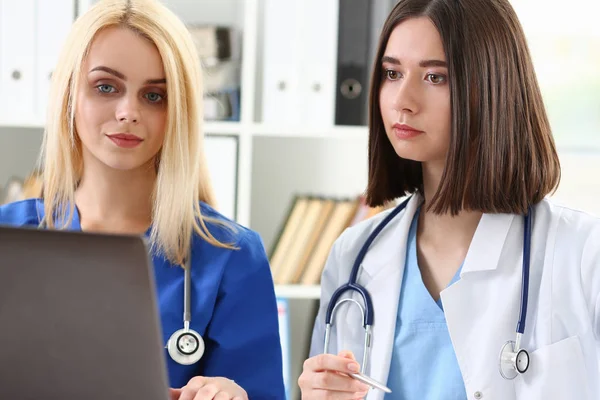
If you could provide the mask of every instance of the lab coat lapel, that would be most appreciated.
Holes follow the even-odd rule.
[[[374,317],[371,354],[368,365],[367,374],[373,378],[385,384],[387,381],[391,359],[395,334],[399,296],[405,264],[406,246],[410,225],[418,207],[422,202],[422,198],[418,195],[413,195],[401,217],[396,217],[396,221],[390,223],[389,231],[383,231],[378,239],[379,243],[374,242],[366,256],[363,262],[359,281],[367,290],[371,296],[375,312]],[[371,400],[382,400],[384,393],[378,390],[371,390],[366,399]]]
[[[465,273],[480,271],[491,271],[496,269],[498,265],[505,240],[507,236],[513,220],[515,216],[511,214],[483,214],[470,245],[461,273],[461,278]]]
[[[477,391],[494,393],[494,399],[512,398],[514,392],[511,385],[498,378],[498,357],[502,344],[509,340],[514,340],[520,297],[520,266],[522,258],[522,226],[516,223],[521,220],[511,214],[483,214],[473,238],[461,272],[461,279],[441,292],[441,296],[450,335],[467,390],[469,396]]]

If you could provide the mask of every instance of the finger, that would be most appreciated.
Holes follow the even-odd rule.
[[[193,397],[193,400],[212,400],[216,397],[215,396],[220,390],[218,386],[212,383],[209,383],[198,390],[195,397]]]
[[[348,392],[350,393],[368,391],[369,387],[365,384],[347,375],[329,371],[324,371],[314,375],[312,384],[312,388],[317,389],[321,389],[333,391]]]
[[[231,400],[231,396],[228,393],[221,391],[215,395],[213,400]]]
[[[331,400],[355,400],[364,399],[368,392],[334,392],[326,390],[318,389],[310,393],[311,394],[310,398],[326,399]]]
[[[356,360],[355,356],[354,356],[353,352],[352,352],[348,350],[343,350],[338,353],[338,356],[345,358],[351,359],[352,360]]]
[[[197,390],[190,388],[186,386],[187,387],[182,388],[182,391],[180,396],[178,400],[194,400]]]
[[[170,400],[179,400],[181,395],[182,391],[181,389],[176,389],[170,388],[169,391]]]
[[[336,371],[346,373],[350,373],[359,372],[360,368],[357,362],[344,357],[330,354],[321,354],[307,359],[304,363],[304,370],[320,372],[321,371]]]
[[[192,379],[188,384],[182,388],[182,392],[179,400],[197,400],[197,394],[202,391],[205,383],[203,380],[196,379]],[[207,398],[212,400],[212,397]]]

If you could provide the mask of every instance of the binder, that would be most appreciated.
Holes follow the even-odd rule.
[[[265,0],[264,17],[264,57],[262,79],[262,122],[276,124],[298,124],[302,126],[323,127],[334,125],[336,61],[337,37],[337,25],[334,21],[338,19],[338,4],[336,0]]]
[[[292,124],[298,122],[298,73],[297,69],[300,61],[298,49],[301,38],[301,1],[295,0],[264,0],[264,7],[263,77],[262,86],[262,122],[267,123],[275,123]]]
[[[0,4],[0,92],[4,95],[0,96],[0,119],[4,121],[10,121],[14,123],[31,123],[35,118],[35,80],[34,73],[36,40],[35,11],[35,0],[8,1],[2,0]]]
[[[337,63],[336,55],[337,47],[337,25],[334,21],[338,21],[338,2],[334,0],[296,0],[302,5],[303,13],[301,19],[303,28],[301,38],[299,52],[301,65],[298,71],[298,91],[299,109],[296,117],[303,126],[312,127],[329,127],[334,125],[335,103],[335,86]]]
[[[366,125],[368,116],[367,103],[368,97],[369,75],[371,60],[369,60],[371,15],[371,0],[339,0],[338,40],[337,57],[338,62],[337,69],[335,107],[335,125]]]
[[[323,199],[320,213],[315,224],[314,224],[308,237],[304,251],[300,260],[294,268],[294,273],[291,279],[288,283],[293,284],[298,284],[304,272],[308,262],[315,248],[318,244],[324,230],[327,225],[337,203],[337,201],[332,199]]]
[[[68,35],[74,20],[75,8],[72,0],[54,0],[50,1],[37,1],[36,25],[37,29],[36,35],[37,43],[36,49],[37,53],[36,78],[37,83],[35,105],[36,108],[35,113],[40,121],[45,121],[52,74],[56,66],[60,52]]]
[[[287,255],[294,244],[295,239],[298,230],[301,225],[309,203],[307,197],[296,196],[293,201],[274,248],[269,258],[272,273],[275,282],[285,272],[286,266]]]
[[[357,210],[358,204],[358,199],[347,199],[338,201],[314,249],[307,263],[300,281],[302,285],[314,285],[319,283],[327,258],[335,241],[350,224]]]

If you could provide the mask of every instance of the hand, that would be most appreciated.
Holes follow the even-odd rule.
[[[298,380],[302,395],[303,400],[329,399],[342,400],[351,400],[364,398],[369,390],[369,386],[347,375],[348,373],[359,372],[360,368],[352,353],[348,351],[342,351],[338,355],[326,354],[317,355],[305,361],[302,373]]]
[[[180,389],[170,389],[170,400],[248,400],[247,393],[233,381],[226,378],[218,377],[203,377],[199,376],[191,379],[186,386]]]

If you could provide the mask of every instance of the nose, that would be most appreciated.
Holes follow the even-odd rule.
[[[139,102],[135,96],[123,96],[117,107],[115,116],[118,121],[124,123],[132,123],[134,124],[140,122],[140,115]]]
[[[414,83],[412,79],[406,78],[401,81],[397,87],[397,91],[395,95],[393,105],[395,110],[402,113],[409,113],[413,114],[419,112],[419,105],[418,107],[419,99],[419,92],[418,84]]]

